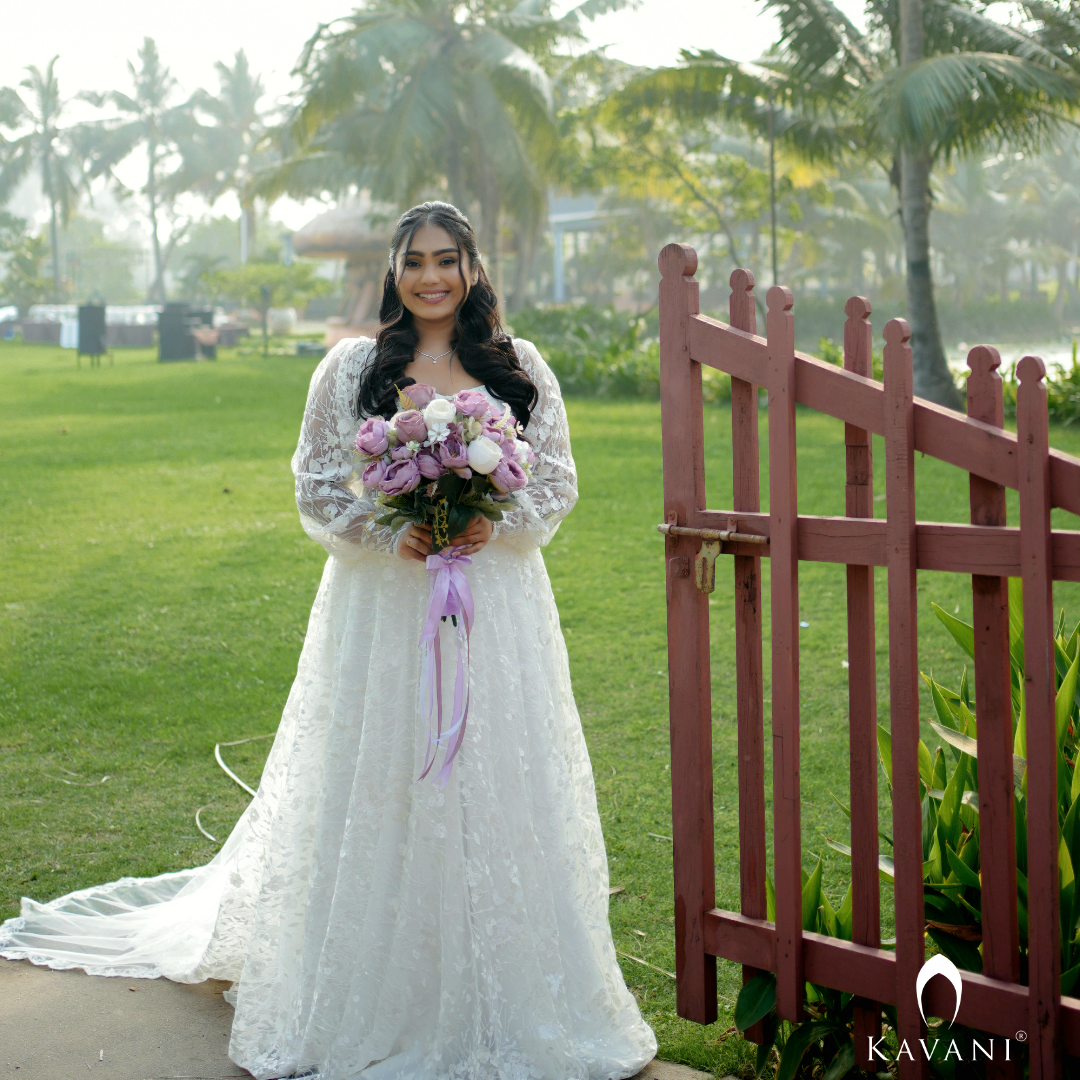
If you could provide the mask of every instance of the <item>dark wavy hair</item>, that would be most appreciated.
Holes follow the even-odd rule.
[[[503,330],[498,311],[498,299],[481,263],[474,232],[466,216],[452,204],[430,200],[408,210],[400,217],[390,245],[390,267],[386,275],[379,312],[381,327],[377,335],[373,356],[361,379],[357,404],[360,417],[379,415],[388,417],[398,410],[397,390],[416,382],[403,374],[412,360],[419,340],[412,313],[401,302],[396,273],[398,252],[408,248],[417,229],[429,224],[444,228],[458,246],[459,268],[466,294],[455,313],[454,346],[463,369],[509,406],[523,427],[527,425],[538,396],[536,387],[522,368],[510,337]],[[479,277],[471,288],[464,276],[464,255]]]

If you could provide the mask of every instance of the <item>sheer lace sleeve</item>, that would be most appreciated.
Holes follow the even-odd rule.
[[[557,379],[531,342],[515,339],[515,346],[523,367],[538,388],[538,400],[525,433],[536,455],[533,477],[527,487],[515,494],[516,507],[505,514],[503,520],[497,523],[493,537],[531,546],[544,546],[552,539],[560,523],[577,501],[577,474],[571,450],[566,413]]]
[[[337,559],[354,559],[363,551],[394,553],[399,537],[388,527],[374,524],[377,511],[374,496],[363,488],[355,471],[354,441],[359,425],[356,403],[360,377],[374,343],[366,338],[342,340],[324,359],[313,374],[297,450],[292,459],[296,499],[304,530]]]

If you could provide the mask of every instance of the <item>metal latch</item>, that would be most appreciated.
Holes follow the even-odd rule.
[[[729,518],[729,529],[723,530],[696,528],[677,525],[674,521],[658,525],[658,531],[666,535],[698,538],[703,541],[695,560],[695,584],[700,591],[707,594],[715,590],[715,559],[721,552],[721,543],[731,542],[768,545],[768,538],[760,535],[738,532],[736,518]]]
[[[714,591],[715,585],[715,561],[721,550],[720,541],[715,541],[704,540],[695,559],[695,583],[699,591],[708,594]]]

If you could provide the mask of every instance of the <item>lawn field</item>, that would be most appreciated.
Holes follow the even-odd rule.
[[[218,847],[197,831],[194,815],[221,841],[248,800],[213,762],[214,743],[273,733],[290,685],[325,555],[299,528],[289,468],[314,359],[223,355],[218,363],[159,365],[149,352],[117,351],[114,366],[75,370],[73,354],[54,347],[0,344],[0,919],[16,913],[21,894],[41,900],[119,876],[155,874],[207,861]],[[738,969],[721,963],[721,1020],[707,1029],[680,1020],[674,1013],[670,819],[663,544],[654,527],[662,518],[659,406],[655,403],[571,400],[568,405],[582,498],[545,552],[565,631],[575,689],[592,758],[611,868],[611,922],[627,980],[660,1039],[660,1055],[717,1073],[749,1073],[747,1045],[726,1034],[738,985]],[[827,853],[824,837],[847,839],[846,819],[831,797],[847,798],[844,568],[801,565],[802,774],[804,865]],[[719,561],[712,613],[717,895],[721,907],[739,905],[731,564]],[[811,413],[799,413],[799,507],[804,513],[843,514],[844,426]],[[921,667],[954,684],[963,668],[957,650],[930,611],[931,600],[970,619],[970,584],[959,576],[925,573],[919,582]],[[919,519],[963,522],[967,516],[967,477],[931,459],[917,459]],[[730,505],[730,414],[710,406],[706,416],[708,502],[718,510]],[[225,750],[229,766],[254,786],[270,741],[262,739]],[[883,571],[878,574],[879,715],[888,724],[887,634]],[[825,888],[838,902],[848,881],[845,860],[828,853]],[[1057,600],[1074,623],[1080,616],[1077,586],[1058,587]],[[1052,428],[1051,444],[1080,453],[1080,431]],[[1076,527],[1068,515],[1054,512],[1057,527]]]

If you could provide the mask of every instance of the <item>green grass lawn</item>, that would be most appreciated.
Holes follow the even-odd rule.
[[[117,351],[115,367],[75,370],[73,354],[47,346],[0,345],[0,918],[15,914],[21,894],[41,899],[125,875],[150,875],[207,861],[217,848],[195,829],[194,811],[217,839],[225,837],[248,800],[213,761],[213,743],[273,732],[289,689],[325,554],[298,526],[289,467],[314,359],[224,354],[218,363],[158,365],[148,351]],[[749,1070],[750,1054],[738,1038],[725,1038],[738,985],[738,969],[721,963],[721,1019],[707,1029],[677,1019],[670,971],[674,966],[664,593],[659,407],[655,403],[578,401],[568,403],[582,499],[546,551],[595,772],[614,885],[611,920],[627,981],[658,1034],[661,1056],[724,1074]],[[827,890],[839,900],[849,868],[825,848],[823,835],[847,839],[846,820],[830,796],[847,797],[844,570],[840,566],[801,565],[803,863],[825,854]],[[731,572],[722,560],[712,601],[718,903],[739,905]],[[808,513],[843,514],[843,425],[808,412],[799,416],[800,510]],[[931,599],[970,618],[970,587],[963,577],[926,573],[920,579],[921,666],[955,683],[963,664],[928,607]],[[931,459],[917,460],[919,518],[962,522],[967,516],[967,477]],[[730,413],[716,407],[706,415],[709,506],[730,506]],[[253,785],[269,745],[265,739],[228,749],[225,760]],[[878,572],[880,718],[887,724],[888,694],[884,573]],[[1056,597],[1075,621],[1080,615],[1076,586],[1063,586]],[[1080,431],[1053,430],[1053,445],[1078,453]]]

